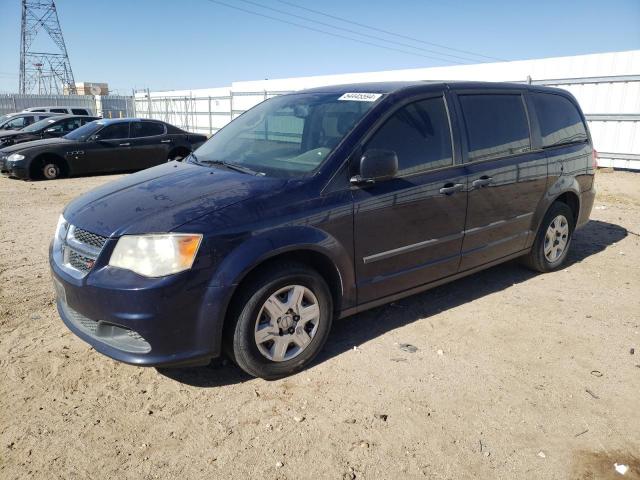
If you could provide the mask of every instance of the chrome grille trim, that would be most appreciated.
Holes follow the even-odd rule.
[[[76,278],[82,278],[90,272],[99,256],[108,238],[77,227],[73,225],[68,225],[65,236],[61,239],[60,246],[61,257],[60,255],[59,262],[64,270]]]

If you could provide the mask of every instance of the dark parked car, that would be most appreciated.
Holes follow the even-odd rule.
[[[208,139],[205,135],[192,134],[161,121],[141,119],[105,119],[88,123],[60,138],[37,140],[7,147],[0,150],[0,169],[5,175],[25,179],[45,178],[54,179],[63,176],[94,173],[139,170],[165,163],[169,160],[180,160]]]
[[[0,133],[4,130],[19,130],[36,122],[49,117],[59,115],[56,113],[43,113],[21,112],[19,113],[11,113],[0,116]]]
[[[4,148],[11,145],[39,139],[52,138],[60,137],[90,122],[98,119],[98,117],[71,115],[57,115],[36,122],[18,131],[12,130],[0,131],[0,148]]]
[[[70,202],[61,215],[49,255],[60,315],[68,327],[100,352],[124,362],[139,365],[173,365],[205,362],[225,351],[247,373],[271,379],[289,374],[308,365],[326,342],[332,321],[427,289],[517,257],[539,272],[555,270],[565,263],[575,229],[588,221],[594,199],[595,157],[585,119],[572,95],[564,90],[523,85],[479,83],[397,83],[333,86],[271,98],[237,118],[181,163],[173,162],[123,178]]]

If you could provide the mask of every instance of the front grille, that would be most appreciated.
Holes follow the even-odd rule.
[[[61,241],[60,250],[62,253],[62,265],[71,274],[77,278],[82,278],[91,271],[103,248],[107,242],[108,238],[71,225],[69,225]]]
[[[104,237],[76,227],[73,232],[74,238],[80,242],[91,246],[95,248],[101,249],[107,241],[107,237]]]
[[[68,258],[68,263],[74,268],[86,274],[90,271],[93,266],[95,262],[95,259],[77,252],[74,250],[69,249]]]

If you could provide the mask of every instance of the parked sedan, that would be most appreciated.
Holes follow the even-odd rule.
[[[125,118],[93,121],[60,138],[52,138],[32,141],[7,147],[0,150],[0,170],[4,175],[25,179],[53,179],[63,176],[97,173],[140,170],[174,160],[181,160],[187,156],[208,138],[204,135],[189,133],[164,122],[153,120]]]
[[[99,119],[99,117],[74,115],[58,115],[39,121],[19,130],[10,130],[0,131],[0,148],[29,141],[50,138],[61,137],[82,126],[92,121]]]

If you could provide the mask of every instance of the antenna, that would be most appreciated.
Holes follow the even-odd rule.
[[[36,92],[42,94],[76,94],[76,88],[74,79],[54,0],[46,1],[22,0],[22,16],[19,85],[19,93],[26,94]],[[42,51],[34,51],[34,41],[39,33],[46,33],[54,45],[49,45]]]

